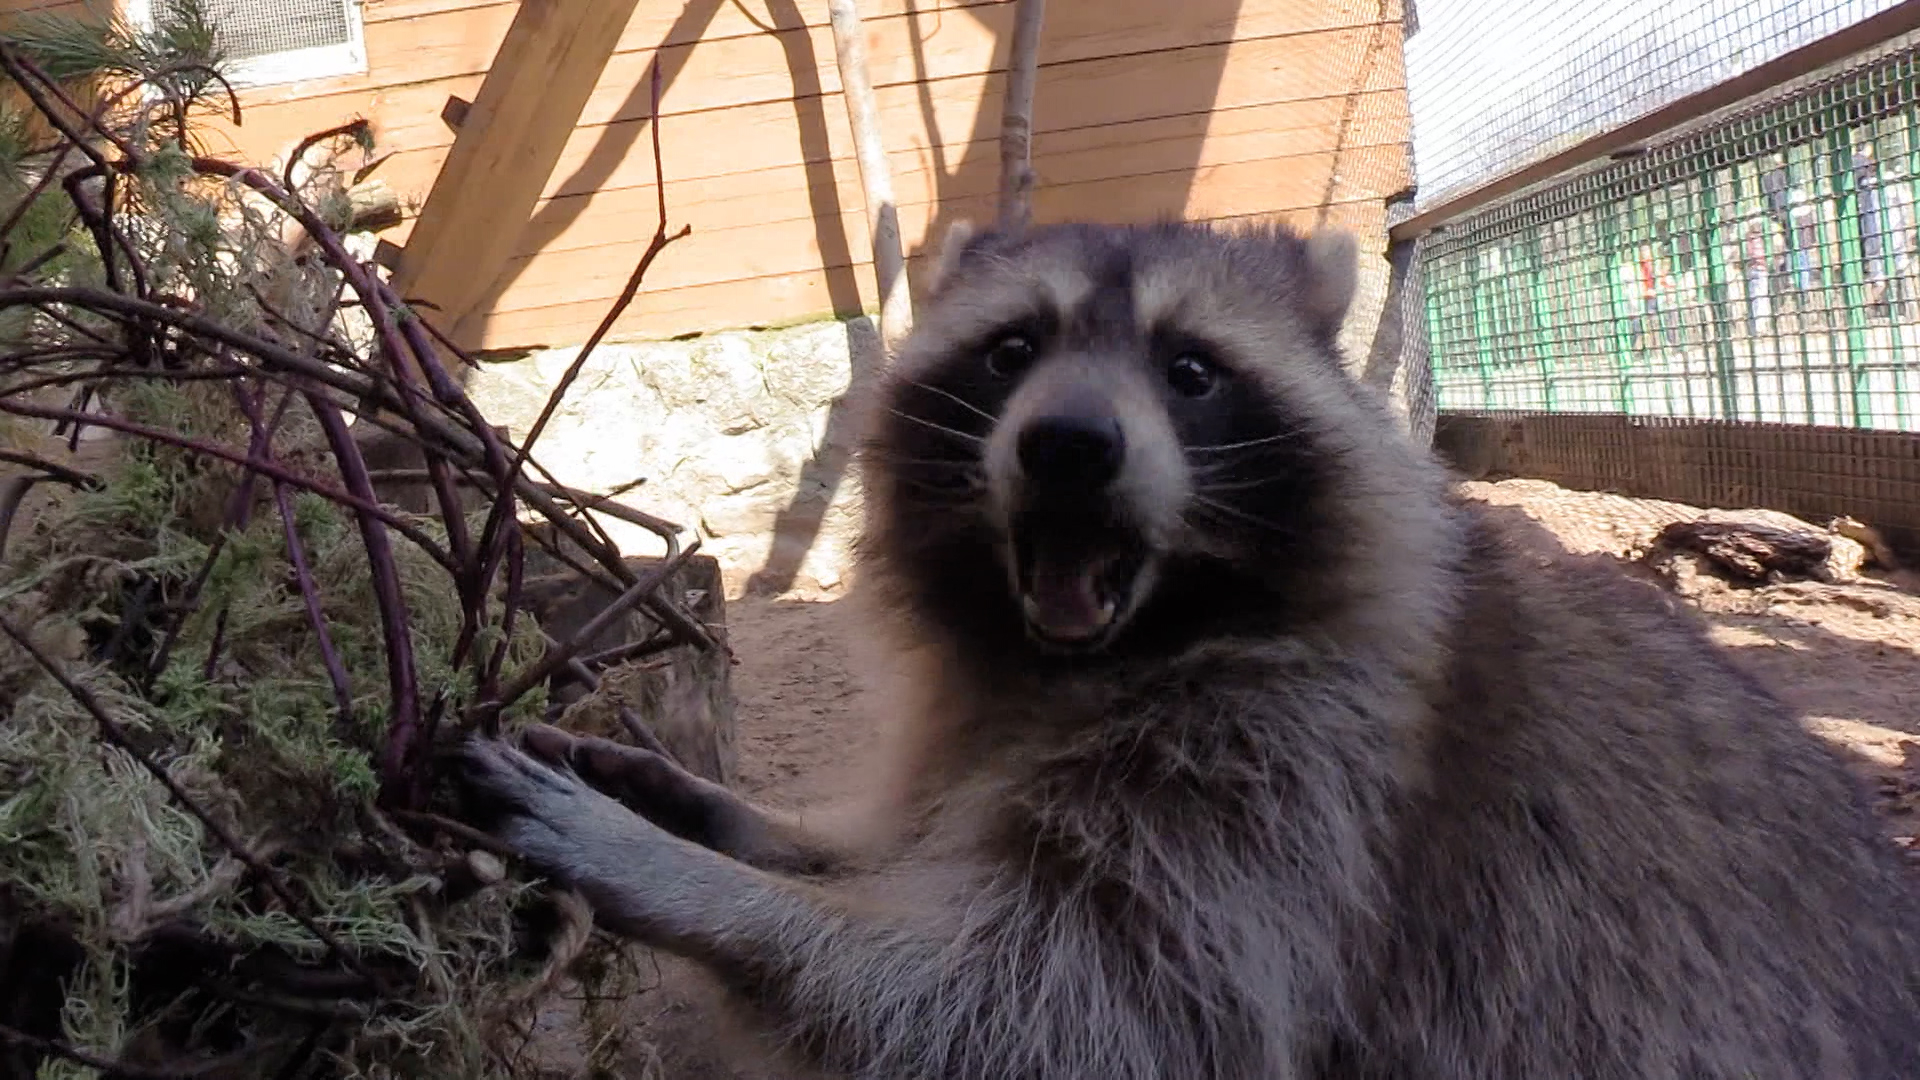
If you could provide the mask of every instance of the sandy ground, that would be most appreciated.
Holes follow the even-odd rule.
[[[1872,788],[1891,835],[1916,854],[1913,835],[1920,830],[1920,573],[1870,570],[1854,578],[1831,582],[1795,581],[1755,588],[1734,587],[1716,579],[1696,579],[1680,591],[1707,620],[1714,638],[1740,662],[1804,715],[1811,730],[1846,749]],[[1465,492],[1494,505],[1514,507],[1545,527],[1568,551],[1635,558],[1669,520],[1699,513],[1692,508],[1606,494],[1571,491],[1540,480],[1464,484]]]
[[[790,807],[831,800],[844,784],[857,782],[858,763],[873,730],[846,642],[855,634],[849,606],[835,603],[833,595],[791,593],[777,597],[752,596],[729,598],[726,610],[729,641],[740,661],[731,675],[736,698],[738,765],[735,786],[746,797],[771,806]],[[742,1066],[749,1036],[726,1023],[715,990],[692,966],[661,955],[657,987],[637,1003],[650,1046],[629,1061],[630,1080],[787,1080]]]
[[[1738,589],[1713,581],[1697,583],[1685,591],[1732,654],[1806,715],[1811,729],[1847,748],[1872,787],[1891,834],[1908,845],[1920,821],[1920,599],[1910,577],[1873,574],[1840,583],[1798,582]],[[729,633],[741,662],[734,672],[739,721],[740,787],[748,796],[781,806],[829,797],[872,734],[844,643],[858,628],[843,625],[850,613],[828,595],[736,598],[728,603]],[[1466,484],[1467,493],[1491,503],[1516,508],[1547,528],[1567,550],[1632,558],[1668,520],[1694,513],[1688,508],[1563,489],[1537,481]],[[682,968],[666,965],[660,986],[640,1005],[660,1046],[662,1060],[636,1063],[631,1075],[749,1080],[709,1054],[739,1037],[714,1026],[707,991]]]

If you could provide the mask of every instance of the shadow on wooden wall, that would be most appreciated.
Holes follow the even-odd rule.
[[[762,19],[737,0],[692,0],[663,40],[697,40],[723,5],[731,3],[763,32],[775,38],[783,49],[795,89],[793,105],[806,162],[831,162],[828,109],[843,107],[838,97],[811,91],[824,58],[818,55],[796,0],[765,0],[767,16]],[[842,223],[848,211],[830,168],[807,169],[807,192],[833,311],[853,315],[861,310],[861,288],[856,275],[867,255],[854,252]],[[585,159],[555,190],[600,193],[632,156],[649,154],[643,143],[653,122],[650,79],[638,80],[616,115],[646,115],[646,124],[607,124]],[[536,210],[524,229],[528,238],[559,236],[592,206],[592,198],[548,199]],[[503,271],[473,311],[481,336],[487,316],[533,261],[516,259]],[[662,95],[683,71],[692,51],[655,48],[661,66]],[[671,225],[679,225],[671,198],[667,208]]]
[[[815,92],[822,66],[833,58],[820,55],[796,0],[767,0],[764,19],[736,0],[693,0],[666,36],[666,40],[698,40],[724,3],[733,3],[762,31],[780,41],[794,89],[792,103],[800,137],[813,230],[832,310],[842,317],[860,314],[875,289],[858,276],[873,274],[866,235],[850,236],[847,227],[859,191],[845,192],[834,168],[829,109],[845,109],[842,96]],[[988,220],[994,215],[1000,167],[1000,126],[1008,42],[996,41],[997,74],[990,80],[965,134],[944,132],[934,93],[940,80],[928,60],[927,49],[946,19],[994,20],[1010,36],[1012,5],[923,9],[907,0],[909,38],[925,145],[915,148],[887,145],[896,164],[904,151],[918,149],[932,197],[929,219],[908,251],[916,288],[927,256],[957,219]],[[823,524],[828,509],[845,480],[856,435],[849,402],[881,364],[879,339],[857,324],[848,325],[853,390],[831,407],[819,445],[802,470],[793,500],[777,517],[769,560],[748,581],[752,591],[778,593],[791,587]],[[1227,55],[1222,48],[1203,53],[1215,62],[1182,65],[1183,83],[1172,95],[1202,117],[1171,138],[1156,139],[1152,154],[1160,187],[1172,176],[1190,179],[1200,162],[1208,127],[1203,115],[1211,108]],[[554,190],[598,193],[634,155],[646,155],[647,124],[617,124],[604,127],[586,159]],[[562,235],[592,205],[590,198],[545,200],[526,225],[528,239]],[[1240,0],[1190,0],[1183,21],[1232,27],[1238,16]],[[1042,73],[1035,103],[1035,133],[1072,129],[1072,117],[1050,112],[1045,69],[1046,33],[1042,30]],[[475,308],[475,319],[483,321],[532,261],[512,262]],[[633,85],[618,115],[646,114],[653,124],[650,79]],[[659,50],[663,92],[683,72],[690,52]],[[1040,198],[1037,221],[1078,215]],[[1047,187],[1046,161],[1036,159],[1040,191]],[[1153,94],[1144,69],[1136,95]],[[679,225],[669,199],[669,223]]]
[[[1164,48],[1130,80],[1103,72],[1102,93],[1116,90],[1130,100],[1123,108],[1073,91],[1077,65],[1125,58],[1101,49],[1098,13],[1056,4],[1049,13],[1074,40],[1065,60],[1049,62],[1050,39],[1044,30],[1035,114],[1036,220],[1083,216],[1048,191],[1050,147],[1077,181],[1100,175],[1144,181],[1139,199],[1121,191],[1088,208],[1095,216],[1132,217],[1131,202],[1178,208],[1199,164],[1228,48],[1216,45],[1175,50],[1179,63],[1169,69]],[[937,0],[904,0],[913,83],[875,78],[890,101],[916,95],[920,116],[912,123],[893,113],[886,132],[915,284],[925,257],[957,218],[992,219],[998,173],[1001,100],[1014,4],[941,5]],[[843,135],[846,105],[839,91],[821,86],[834,61],[796,0],[691,0],[656,47],[664,94],[682,77],[691,57],[707,46],[700,39],[725,5],[779,43],[793,93],[788,103],[797,129],[813,244],[829,310],[845,318],[872,307],[876,292],[866,231],[857,224],[863,208]],[[544,199],[524,228],[520,256],[508,265],[473,310],[470,341],[488,337],[488,323],[525,306],[511,296],[548,242],[591,220],[595,203],[649,154],[650,86],[644,75],[632,85],[614,116],[644,119],[600,126],[590,151],[548,191],[570,195]],[[956,101],[974,75],[956,76],[927,55],[951,20],[969,20],[972,38],[984,28],[995,37],[994,59],[964,130],[956,130]],[[1219,27],[1230,38],[1242,0],[1189,0],[1178,19],[1182,25]],[[1125,161],[1136,149],[1125,142],[1145,121],[1152,130],[1138,152],[1151,158],[1151,176],[1135,177]],[[664,125],[706,123],[706,115],[667,112]],[[675,228],[681,223],[670,190],[667,213]],[[691,48],[665,48],[664,42],[690,42]],[[669,179],[669,189],[698,182]],[[636,305],[658,294],[647,288]],[[1178,86],[1159,85],[1176,73]],[[696,219],[695,230],[714,227]]]

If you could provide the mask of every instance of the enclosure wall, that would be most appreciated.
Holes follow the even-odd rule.
[[[1423,242],[1426,318],[1438,407],[1443,411],[1528,410],[1728,420],[1913,431],[1920,428],[1920,218],[1920,47],[1901,40],[1663,139],[1636,156],[1563,178],[1451,224]]]
[[[1436,451],[1468,479],[1518,475],[1551,481],[1568,487],[1674,501],[1699,506],[1772,508],[1820,522],[1846,516],[1872,524],[1905,559],[1920,558],[1920,434],[1895,431],[1868,431],[1787,424],[1527,412],[1449,413],[1439,415],[1433,439]]]
[[[617,332],[660,336],[871,309],[876,304],[862,192],[824,4],[791,0],[693,0],[639,5],[530,221],[522,227],[516,255],[493,290],[480,344],[492,348],[576,343],[587,335],[620,290],[656,224],[649,140],[648,66],[657,58],[664,74],[661,129],[669,215],[694,233],[658,262]],[[1361,229],[1368,250],[1383,249],[1382,198],[1407,186],[1409,131],[1397,0],[1111,0],[1048,5],[1036,102],[1037,219],[1231,219],[1273,215],[1308,223],[1324,217]],[[1002,90],[1015,4],[944,0],[863,0],[861,6],[907,247],[919,266],[926,244],[956,218],[989,216],[994,205]],[[245,124],[213,133],[211,150],[269,161],[310,132],[362,115],[372,121],[379,153],[393,153],[377,175],[415,201],[425,196],[455,136],[442,114],[450,95],[471,101],[518,5],[457,0],[368,0],[364,8],[368,74],[244,91]],[[404,244],[405,225],[386,237]]]

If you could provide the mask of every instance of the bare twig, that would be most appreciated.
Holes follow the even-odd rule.
[[[68,251],[67,246],[63,243],[56,243],[29,259],[19,267],[8,273],[9,280],[16,280],[28,277]]]
[[[168,431],[102,414],[37,406],[0,398],[0,412],[43,419],[85,422],[175,447],[255,471],[293,486],[316,493],[375,519],[405,536],[442,565],[452,570],[454,564],[445,551],[416,527],[381,506],[371,498],[351,493],[300,475],[276,463],[255,461],[243,454]]]
[[[505,858],[518,859],[520,854],[508,845],[489,834],[443,816],[421,811],[396,809],[389,812],[395,820],[425,831],[430,830],[440,831],[470,846]]]
[[[349,677],[328,629],[319,592],[301,542],[284,483],[276,482],[272,485],[277,511],[281,517],[288,554],[316,641],[335,696],[339,722],[343,731],[352,724],[353,709]]]
[[[250,518],[257,472],[249,469],[231,495],[225,519],[227,527],[210,542],[197,574],[189,583],[182,601],[183,612],[168,628],[148,667],[145,689],[149,690],[170,664],[173,652],[187,622],[187,611],[195,606],[232,534],[245,528]],[[233,387],[233,397],[249,418],[251,427],[248,454],[249,461],[263,456],[273,435],[283,420],[292,397],[291,393],[283,393],[272,417],[263,424],[257,421],[258,405],[237,382]],[[218,616],[214,645],[203,668],[210,680],[214,669],[214,657],[224,637],[226,613],[223,609]]]
[[[472,370],[478,370],[481,366],[477,360],[456,344],[430,320],[419,316],[415,310],[416,317],[439,346],[453,356],[465,367]],[[425,308],[433,308],[427,302],[409,298],[402,298],[402,302],[410,309]]]
[[[308,135],[298,143],[287,159],[281,178],[284,189],[290,193],[298,190],[298,185],[293,177],[294,170],[304,158],[307,151],[320,144],[338,138],[351,138],[358,142],[365,141],[370,130],[370,124],[364,117],[341,125]]]
[[[521,606],[525,564],[523,534],[517,524],[503,532],[508,546],[507,557],[508,577],[502,602],[503,612],[500,638],[486,665],[481,682],[482,697],[498,697],[500,675],[511,647]],[[483,719],[482,733],[490,737],[497,734],[497,713]]]
[[[675,558],[663,561],[598,613],[558,648],[550,648],[540,662],[525,670],[496,697],[484,703],[479,710],[483,714],[490,712],[495,715],[534,687],[550,678],[554,672],[574,658],[606,628],[659,588],[700,546],[698,538]]]
[[[598,494],[567,486],[535,481],[534,487],[552,497],[567,499],[584,511],[596,512],[640,527],[659,536],[670,545],[667,558],[677,554],[677,534],[684,531],[682,527],[617,501],[617,492]],[[423,482],[429,479],[427,471],[419,469],[375,470],[371,475],[378,482]],[[464,482],[478,484],[480,480],[469,477]]]
[[[104,169],[110,166],[107,157],[88,136],[96,133],[111,142],[125,157],[137,156],[130,144],[113,132],[95,123],[84,129],[75,126],[72,117],[89,115],[42,69],[15,45],[0,40],[0,71],[4,71],[28,98],[48,124],[61,134],[69,145]]]
[[[0,448],[0,461],[25,467],[42,474],[42,478],[54,480],[73,487],[86,489],[96,487],[100,481],[92,475],[27,452]]]
[[[678,757],[661,741],[651,727],[647,724],[628,707],[621,704],[616,711],[618,718],[630,737],[638,747],[656,754],[671,761],[678,761]]]
[[[629,662],[659,653],[676,644],[671,637],[656,635],[597,652],[582,658],[581,662],[590,670],[596,670]]]
[[[406,411],[401,394],[362,372],[341,370],[272,341],[235,329],[199,313],[108,291],[78,287],[24,287],[0,288],[0,309],[17,305],[63,305],[122,320],[145,320],[172,326],[202,341],[226,347],[241,355],[253,357],[270,369],[262,374],[276,375],[293,374],[401,414]],[[428,416],[422,421],[424,433],[459,447],[478,446],[478,438]],[[416,401],[425,397],[416,393]]]
[[[658,116],[661,91],[661,74],[656,57],[651,68],[652,115],[656,118],[648,125],[652,140],[656,189],[658,196],[658,215],[656,229],[638,264],[616,301],[582,347],[559,381],[524,439],[513,465],[512,477],[517,478],[539,437],[597,346],[635,297],[647,271],[658,256],[669,244],[691,234],[691,225],[683,226],[679,232],[669,235],[665,195],[664,169],[661,154]]]

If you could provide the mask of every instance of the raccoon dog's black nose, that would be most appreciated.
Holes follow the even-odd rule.
[[[1064,488],[1099,488],[1109,484],[1119,473],[1126,449],[1120,423],[1110,415],[1058,414],[1034,418],[1021,433],[1017,445],[1019,463],[1026,476],[1035,483]]]

